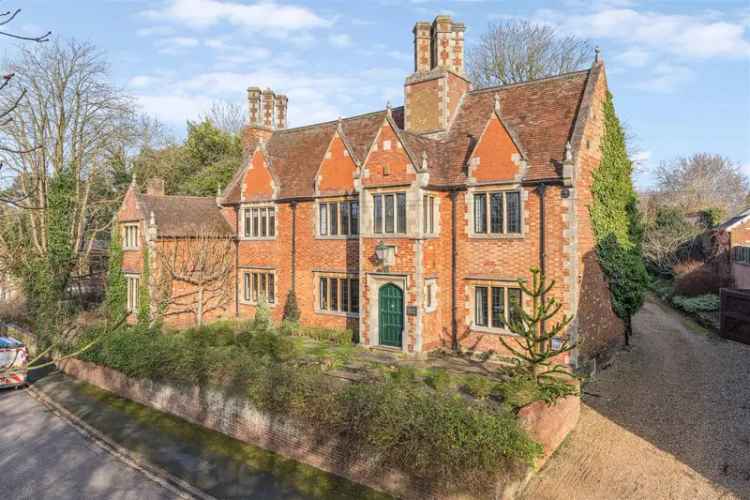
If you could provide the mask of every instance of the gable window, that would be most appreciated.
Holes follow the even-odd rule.
[[[355,236],[359,234],[359,200],[347,200],[345,201],[327,202],[319,204],[319,216],[318,223],[320,236]]]
[[[266,303],[270,305],[275,304],[276,293],[275,286],[275,273],[272,271],[266,271],[255,270],[251,271],[243,271],[242,276],[242,301],[251,304],[257,304],[261,299],[265,299]]]
[[[743,264],[750,265],[750,246],[738,246],[734,248],[734,262]]]
[[[521,234],[522,230],[521,219],[521,191],[500,191],[502,192],[480,193],[474,194],[473,205],[474,213],[473,230],[474,234]]]
[[[123,228],[123,249],[137,249],[139,246],[139,224],[125,224]]]
[[[318,288],[318,309],[322,312],[334,312],[350,314],[359,314],[359,279],[351,276],[342,275],[336,276],[320,276]]]
[[[373,229],[375,233],[400,234],[406,233],[406,193],[373,194]]]
[[[498,285],[487,286],[474,286],[474,326],[506,331],[508,322],[518,318],[520,309],[522,306],[522,293],[520,288],[512,286]]]
[[[423,195],[423,234],[435,234],[435,197],[431,195]]]
[[[425,312],[432,312],[436,310],[437,306],[437,280],[432,278],[425,280],[424,294],[425,296],[424,302],[425,306]]]
[[[244,235],[245,239],[262,239],[275,238],[276,221],[275,210],[275,206],[263,206],[261,207],[249,207],[244,209],[244,215],[243,219],[244,229]]]
[[[139,304],[139,293],[140,277],[137,275],[126,275],[127,301],[127,311],[132,313],[137,311]]]

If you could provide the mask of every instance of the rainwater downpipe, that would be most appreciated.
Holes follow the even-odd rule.
[[[458,351],[459,347],[458,342],[458,330],[456,310],[457,296],[457,271],[456,267],[457,261],[457,238],[456,215],[456,203],[458,192],[456,189],[450,190],[451,204],[451,344],[452,351]]]
[[[291,202],[292,216],[292,227],[291,250],[291,290],[296,296],[296,212],[297,204],[296,200]]]

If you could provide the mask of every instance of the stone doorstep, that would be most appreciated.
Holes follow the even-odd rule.
[[[62,368],[65,373],[123,397],[258,446],[287,457],[362,484],[374,489],[396,495],[405,499],[425,499],[424,492],[410,488],[401,474],[395,470],[374,475],[365,462],[342,470],[335,458],[319,448],[313,451],[304,446],[310,439],[294,429],[293,425],[269,424],[273,419],[249,407],[235,415],[227,428],[224,412],[226,405],[216,409],[200,409],[201,418],[193,415],[201,397],[197,389],[182,393],[168,384],[131,379],[114,370],[74,359],[69,359],[62,363]],[[535,470],[540,469],[577,424],[580,411],[580,397],[569,396],[549,406],[543,401],[537,401],[521,409],[518,414],[520,423],[533,439],[543,445],[544,453],[521,480],[498,482],[495,498],[509,500],[518,497]],[[167,404],[160,404],[158,395],[168,395]],[[454,495],[439,500],[460,498]]]

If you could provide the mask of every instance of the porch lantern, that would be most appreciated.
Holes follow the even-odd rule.
[[[375,249],[375,255],[378,262],[383,267],[386,272],[388,271],[388,267],[394,264],[395,260],[395,246],[386,245],[382,240],[377,245]]]

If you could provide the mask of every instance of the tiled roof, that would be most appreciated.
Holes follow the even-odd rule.
[[[423,151],[426,155],[431,184],[440,185],[459,185],[465,182],[465,165],[495,107],[495,95],[499,96],[501,119],[527,157],[529,167],[526,180],[543,180],[560,178],[566,142],[571,140],[576,124],[580,129],[579,109],[589,105],[583,101],[591,75],[598,75],[599,67],[595,65],[593,69],[575,72],[539,80],[469,92],[463,98],[461,106],[449,130],[438,140],[403,131],[403,107],[392,108],[392,118],[413,161],[421,163]],[[279,197],[285,198],[313,196],[314,178],[330,141],[338,126],[338,120],[302,127],[275,131],[266,145],[272,174],[280,184]],[[386,110],[343,119],[341,124],[346,142],[352,148],[356,162],[363,161],[385,117]],[[225,191],[224,203],[238,203],[240,197],[239,186],[242,176],[238,174]]]
[[[233,232],[217,205],[214,197],[177,196],[163,196],[139,194],[138,201],[147,225],[153,212],[159,237],[170,237],[193,236],[197,234],[207,232],[211,234],[231,236]]]

